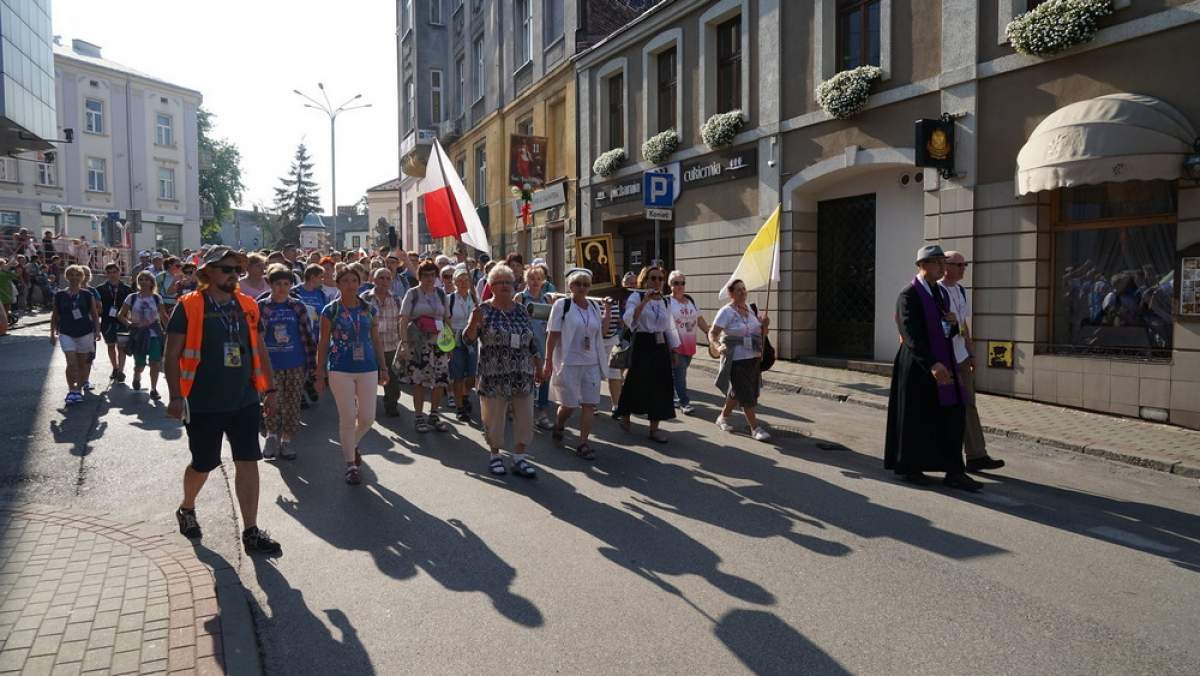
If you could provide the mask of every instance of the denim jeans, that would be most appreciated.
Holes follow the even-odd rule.
[[[690,401],[687,390],[687,371],[693,357],[675,353],[674,355],[676,362],[672,369],[674,389],[676,402],[681,406],[690,405]]]

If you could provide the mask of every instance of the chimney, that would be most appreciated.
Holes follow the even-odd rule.
[[[81,39],[72,39],[72,50],[76,53],[82,56],[97,58],[102,58],[100,46]]]

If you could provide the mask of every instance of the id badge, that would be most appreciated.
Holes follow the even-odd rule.
[[[655,335],[656,340],[656,344],[660,344],[660,345],[665,343],[665,335],[661,332],[657,332]]]
[[[519,349],[521,346],[521,334],[516,333],[512,333],[510,336],[510,347],[513,349]]]
[[[365,349],[364,345],[360,344],[356,344],[353,348],[352,353],[352,357],[354,361],[365,361]]]
[[[585,351],[591,351],[591,336],[583,336],[582,349]]]
[[[81,320],[83,317],[81,310],[77,307],[72,309],[72,315],[73,319],[77,320]]]
[[[435,326],[438,333],[439,333],[443,330],[444,323],[442,319],[436,319],[435,322]]]
[[[224,366],[232,368],[240,368],[242,365],[242,359],[240,346],[238,343],[226,342],[223,349],[224,357]]]
[[[116,306],[111,306],[108,313],[109,317],[116,318],[118,315],[118,310]]]

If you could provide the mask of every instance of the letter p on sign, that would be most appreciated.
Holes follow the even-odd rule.
[[[671,173],[659,172],[645,172],[644,177],[643,193],[644,199],[644,206],[648,208],[670,208],[673,204],[674,181]]]

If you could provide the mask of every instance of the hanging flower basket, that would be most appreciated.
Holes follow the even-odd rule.
[[[838,119],[846,119],[860,112],[866,105],[870,92],[871,85],[882,75],[882,70],[874,66],[862,66],[854,69],[839,72],[819,84],[816,90],[817,102],[830,115]]]
[[[740,110],[733,110],[728,112],[714,114],[704,124],[701,131],[703,141],[712,151],[731,144],[738,133],[746,123],[746,115]]]
[[[1112,0],[1049,0],[1029,11],[1014,18],[1006,27],[1006,33],[1012,46],[1017,52],[1028,55],[1049,55],[1091,40],[1098,28],[1098,19],[1113,13]]]
[[[624,149],[620,148],[616,148],[605,152],[598,156],[593,165],[593,172],[601,177],[605,177],[610,175],[618,169],[626,160],[626,154]]]
[[[662,163],[673,153],[677,150],[679,143],[679,134],[673,129],[669,129],[650,138],[643,143],[641,151],[643,158],[652,164],[657,165]]]

